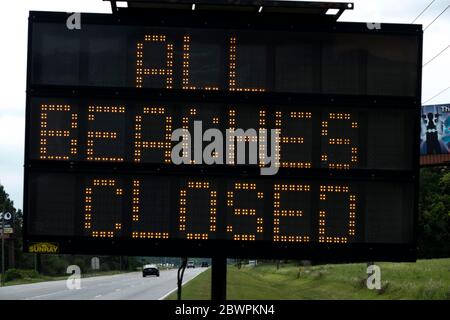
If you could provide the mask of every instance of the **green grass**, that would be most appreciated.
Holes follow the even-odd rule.
[[[293,264],[281,265],[278,271],[274,264],[261,264],[256,267],[250,267],[246,266],[239,269],[233,266],[228,267],[227,299],[234,300],[240,300],[247,299],[251,300],[268,299],[296,300],[305,299],[444,299],[450,300],[450,259],[436,259],[432,260],[420,260],[415,263],[377,263],[381,269],[382,290],[369,290],[366,286],[366,264],[358,264],[325,265],[305,267],[299,267]],[[202,300],[210,300],[210,283],[211,271],[207,270],[185,285],[182,292],[183,299]],[[176,292],[168,297],[168,299],[176,299]]]
[[[5,282],[5,286],[11,286],[15,285],[35,283],[49,281],[65,280],[71,275],[63,276],[51,276],[41,275],[41,274],[37,277],[28,277],[20,279],[17,279]],[[99,272],[93,273],[88,273],[82,274],[82,278],[87,278],[99,276],[104,276],[125,273],[125,271],[103,271]],[[0,275],[0,280],[1,278],[1,273]]]

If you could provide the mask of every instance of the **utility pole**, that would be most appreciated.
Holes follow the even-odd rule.
[[[4,286],[5,280],[5,244],[4,246],[5,238],[5,230],[4,226],[5,214],[6,213],[2,212],[2,245],[1,243],[2,251],[2,267],[1,286]]]
[[[9,247],[8,260],[8,269],[15,268],[15,254],[14,239],[11,234],[9,238],[9,242],[8,249]],[[15,230],[14,228],[13,230]]]

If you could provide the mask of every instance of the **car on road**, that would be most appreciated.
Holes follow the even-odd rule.
[[[204,261],[201,263],[201,267],[203,268],[207,267],[205,268],[209,267],[209,266],[208,262]]]
[[[152,264],[148,264],[150,265],[144,265],[143,270],[142,268],[143,276],[144,277],[145,277],[149,275],[154,275],[158,277],[160,276],[160,272],[157,266]]]
[[[195,268],[195,266],[194,261],[188,261],[187,266],[187,268]]]

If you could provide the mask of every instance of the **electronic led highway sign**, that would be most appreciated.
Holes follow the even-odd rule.
[[[274,257],[349,260],[415,260],[415,236],[419,150],[422,31],[420,26],[384,24],[378,29],[362,23],[340,23],[326,19],[300,19],[298,15],[283,12],[233,11],[234,5],[221,10],[187,10],[160,8],[137,12],[130,9],[113,14],[81,14],[80,29],[67,29],[68,13],[30,12],[29,29],[25,173],[25,250],[39,242],[52,243],[63,253],[186,256],[211,256],[219,253],[231,257]]]

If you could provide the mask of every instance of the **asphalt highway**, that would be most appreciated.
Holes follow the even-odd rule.
[[[34,300],[156,300],[164,298],[176,289],[177,273],[175,269],[160,272],[160,277],[150,276],[143,278],[141,272],[137,272],[114,275],[85,278],[81,278],[81,288],[69,290],[66,285],[66,280],[41,282],[39,283],[0,287],[0,300],[15,300],[19,299]],[[184,274],[183,283],[184,284],[208,268],[196,268],[194,269],[186,269]]]

